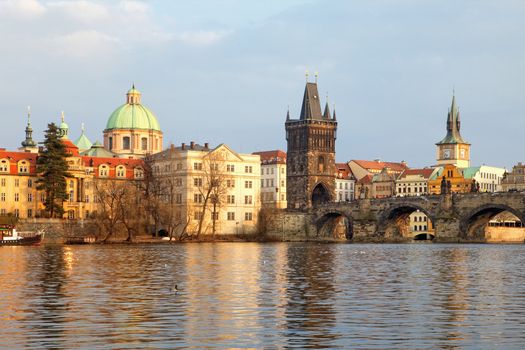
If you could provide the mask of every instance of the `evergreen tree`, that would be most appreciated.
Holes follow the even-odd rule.
[[[68,172],[68,164],[66,159],[68,155],[66,148],[60,137],[60,131],[54,123],[50,123],[45,133],[44,150],[40,154],[37,161],[37,170],[41,177],[37,181],[37,189],[45,191],[45,200],[44,205],[46,211],[51,218],[56,217],[62,217],[64,212],[63,205],[63,201],[68,200],[67,185],[66,177],[72,177]]]

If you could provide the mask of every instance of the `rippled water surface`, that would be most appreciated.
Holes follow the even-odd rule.
[[[10,348],[90,348],[266,348],[395,348],[402,349],[447,348],[488,348],[518,349],[525,347],[525,245],[447,245],[425,244],[386,245],[329,244],[295,244],[209,243],[211,244],[148,245],[1,247],[0,346]],[[180,291],[173,291],[175,283]]]

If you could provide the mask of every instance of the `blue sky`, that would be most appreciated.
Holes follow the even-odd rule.
[[[304,70],[319,71],[319,93],[336,106],[339,125],[337,148],[337,161],[356,159],[406,160],[413,168],[435,163],[435,143],[444,137],[446,116],[454,87],[462,118],[462,136],[472,144],[472,165],[484,164],[509,167],[523,159],[525,56],[525,1],[368,0],[364,1],[276,1],[221,0],[197,1],[84,1],[0,0],[0,96],[3,137],[0,147],[15,149],[24,137],[27,105],[31,105],[35,137],[41,139],[47,122],[59,120],[60,112],[64,109],[72,140],[78,136],[83,121],[91,141],[100,140],[108,117],[125,99],[125,93],[133,81],[143,94],[141,101],[157,115],[165,136],[165,148],[172,142],[226,143],[239,152],[286,149],[283,125],[288,104],[292,117],[298,117],[305,81]]]

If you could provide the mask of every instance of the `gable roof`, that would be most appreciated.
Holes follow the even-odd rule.
[[[373,176],[369,174],[367,175],[366,175],[362,178],[357,181],[357,184],[363,185],[367,184],[371,184]]]
[[[407,169],[408,169],[408,167],[406,163],[387,162],[378,161],[358,160],[351,160],[356,164],[364,169],[369,170],[381,170],[384,168],[389,168],[391,171],[396,172],[402,172]]]
[[[261,163],[264,165],[269,164],[286,164],[287,156],[286,152],[285,152],[281,150],[272,150],[270,151],[264,151],[254,152],[251,154],[258,155],[259,155],[261,159]]]
[[[355,179],[355,178],[350,168],[347,163],[336,163],[335,166],[336,177],[342,179]]]
[[[432,174],[435,170],[436,169],[430,168],[423,168],[421,169],[407,169],[400,175],[398,179],[402,179],[407,177],[408,176],[416,176],[418,175],[426,179],[429,179]]]

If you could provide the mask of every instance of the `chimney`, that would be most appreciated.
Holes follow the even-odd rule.
[[[209,144],[207,141],[204,145],[204,148],[207,149],[209,148]]]
[[[181,149],[184,150],[185,150],[185,145],[186,147],[185,143],[182,143],[181,145]]]
[[[190,148],[193,149],[194,149],[195,144],[194,141],[191,141],[190,144]]]

